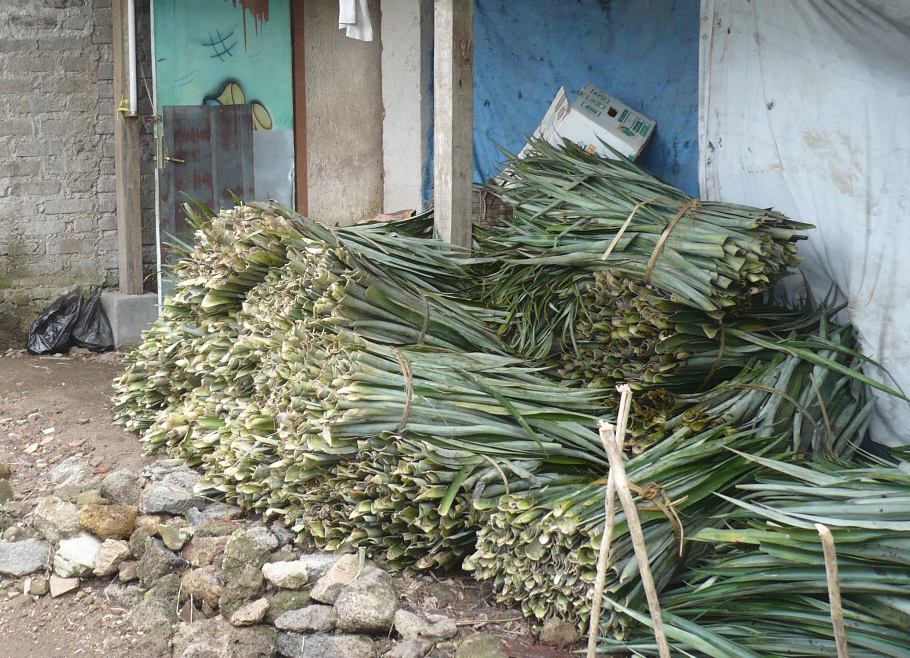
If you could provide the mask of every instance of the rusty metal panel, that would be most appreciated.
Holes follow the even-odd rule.
[[[232,192],[242,198],[250,198],[254,189],[253,164],[253,124],[252,109],[250,105],[200,106],[171,106],[163,108],[165,156],[160,181],[160,233],[162,241],[162,262],[167,263],[172,260],[166,247],[171,235],[186,239],[192,238],[186,222],[187,216],[183,205],[194,198],[215,210],[234,206]]]

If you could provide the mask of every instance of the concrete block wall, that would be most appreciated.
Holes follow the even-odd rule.
[[[114,125],[112,19],[111,0],[21,0],[0,3],[0,332],[26,329],[48,300],[76,285],[117,285],[117,244],[113,129]]]

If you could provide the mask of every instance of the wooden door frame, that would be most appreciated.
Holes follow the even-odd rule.
[[[291,16],[292,59],[293,65],[292,79],[293,89],[294,119],[295,173],[295,200],[296,210],[305,216],[308,211],[307,125],[306,104],[306,73],[305,40],[304,36],[305,22],[304,0],[290,0]]]

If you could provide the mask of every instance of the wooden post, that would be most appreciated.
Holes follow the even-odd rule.
[[[306,90],[305,24],[305,10],[303,1],[291,2],[292,43],[293,53],[293,77],[295,156],[296,179],[295,184],[295,203],[297,212],[308,215],[308,180]]]
[[[470,248],[472,222],[473,130],[473,0],[435,0],[434,9],[434,186],[435,232],[440,239]]]
[[[114,76],[113,85],[114,107],[115,175],[118,243],[119,288],[122,294],[143,294],[141,214],[140,208],[139,119],[133,115],[138,108],[130,108],[126,111],[117,111],[118,107],[125,109],[129,101],[128,20],[127,0],[114,0],[112,4],[113,14],[113,32]]]

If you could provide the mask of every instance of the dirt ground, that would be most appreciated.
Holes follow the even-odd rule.
[[[119,468],[141,469],[149,460],[136,437],[111,424],[109,413],[110,382],[119,369],[119,356],[113,355],[83,359],[76,357],[29,357],[17,351],[0,354],[0,461],[12,465],[11,483],[25,505],[38,497],[49,494],[56,485],[49,480],[50,472],[62,459],[83,455],[99,474]],[[0,658],[68,658],[74,656],[137,656],[132,649],[138,638],[124,622],[124,610],[105,598],[101,592],[107,582],[100,580],[91,582],[77,592],[54,599],[43,597],[34,601],[22,593],[20,579],[0,579]]]
[[[10,463],[13,471],[10,481],[19,497],[7,514],[23,513],[40,497],[59,492],[59,483],[51,483],[51,472],[62,460],[72,457],[87,461],[99,481],[104,474],[124,467],[139,471],[152,462],[137,437],[112,424],[109,411],[112,380],[119,368],[120,354],[93,355],[75,349],[69,356],[37,357],[26,355],[19,340],[7,337],[0,355],[0,463]],[[67,658],[100,655],[122,658],[144,658],[143,638],[125,622],[126,610],[103,592],[109,581],[98,579],[85,581],[79,590],[54,599],[49,597],[33,598],[22,593],[22,579],[0,578],[0,658]],[[494,605],[479,584],[468,578],[450,578],[443,575],[401,580],[403,599],[417,601],[432,592],[448,591],[453,601],[443,611],[459,619],[459,625],[467,630],[496,632],[509,642],[509,655],[519,658],[568,658],[570,652],[537,645],[529,624],[516,613]]]

